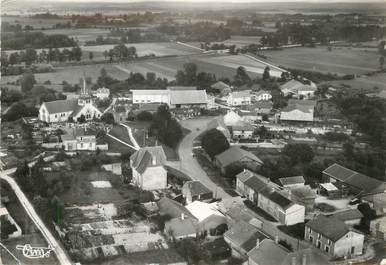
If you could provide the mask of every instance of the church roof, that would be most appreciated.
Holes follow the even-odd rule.
[[[72,111],[76,109],[78,105],[78,100],[76,99],[71,99],[69,100],[58,100],[49,102],[45,102],[42,104],[46,107],[47,111],[51,114],[58,113],[68,112]]]

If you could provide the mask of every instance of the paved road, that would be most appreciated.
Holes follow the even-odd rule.
[[[206,130],[207,124],[214,118],[200,118],[196,119],[181,121],[180,124],[191,131],[189,134],[184,137],[179,146],[178,153],[181,161],[175,162],[168,162],[168,165],[177,169],[181,171],[189,176],[194,180],[198,180],[202,182],[206,187],[212,190],[214,195],[218,198],[227,198],[232,197],[223,190],[223,189],[213,182],[202,168],[195,158],[192,155],[193,142],[196,137],[204,131]]]
[[[21,204],[31,219],[50,245],[54,248],[54,251],[60,264],[65,265],[69,265],[73,264],[70,259],[67,255],[65,251],[46,226],[45,225],[38,215],[30,202],[13,178],[8,176],[10,174],[15,172],[17,168],[10,168],[12,169],[5,170],[0,172],[0,179],[1,179],[7,182],[15,193],[19,200]],[[33,161],[30,165],[34,164]]]

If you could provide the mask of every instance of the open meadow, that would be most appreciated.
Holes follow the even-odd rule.
[[[2,23],[7,22],[11,24],[19,24],[23,27],[27,25],[31,26],[35,29],[50,29],[55,25],[59,23],[64,24],[72,20],[68,19],[60,18],[55,18],[45,19],[33,17],[25,16],[8,16],[2,15],[4,16],[1,16]]]
[[[351,74],[363,74],[375,71],[379,69],[379,55],[376,49],[371,48],[365,49],[361,49],[341,47],[335,47],[330,51],[328,51],[327,47],[320,47],[312,48],[300,47],[298,48],[292,48],[275,51],[264,51],[263,55],[267,56],[267,61],[271,62],[276,65],[280,65],[288,68],[299,69],[309,71],[314,71],[326,73],[331,73],[340,75]]]

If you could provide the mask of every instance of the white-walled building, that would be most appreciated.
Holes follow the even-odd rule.
[[[77,128],[68,132],[67,134],[61,135],[62,143],[63,146],[65,151],[95,151],[96,149],[96,138],[95,134],[82,128]]]
[[[107,88],[104,87],[100,88],[93,92],[93,95],[99,99],[104,100],[109,98],[110,94],[110,90]]]
[[[261,90],[257,91],[258,92],[252,94],[253,99],[256,101],[267,101],[272,99],[272,96],[270,92],[265,90]]]
[[[153,90],[131,90],[132,94],[132,99],[134,104],[155,103],[170,104],[170,91],[168,90],[157,90],[151,89]]]
[[[147,147],[141,148],[134,153],[130,158],[130,165],[132,169],[132,182],[137,186],[144,190],[152,190],[167,189],[167,172],[164,166],[166,160],[166,156],[162,147],[160,146],[155,146],[153,147]]]
[[[99,118],[102,116],[102,112],[94,105],[93,98],[86,89],[84,84],[81,94],[78,99],[63,100],[59,100],[48,102],[44,102],[41,106],[39,110],[39,120],[49,123],[60,122],[66,122],[71,117],[75,122],[83,115],[86,120],[91,120],[95,118]]]
[[[236,91],[229,93],[229,94],[226,99],[227,105],[230,106],[235,106],[250,105],[251,103],[251,95],[250,90],[246,90],[242,91]]]

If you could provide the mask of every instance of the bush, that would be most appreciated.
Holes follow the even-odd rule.
[[[151,113],[147,111],[141,111],[141,112],[137,114],[136,119],[140,121],[152,121],[153,117],[152,113]]]
[[[229,144],[225,136],[218,130],[214,128],[204,133],[201,140],[202,146],[205,151],[212,159],[217,155],[223,152],[229,148]]]

